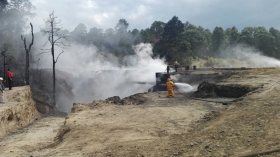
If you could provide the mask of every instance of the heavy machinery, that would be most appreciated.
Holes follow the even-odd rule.
[[[169,74],[161,72],[157,72],[156,74],[155,72],[156,80],[156,85],[154,85],[151,89],[150,87],[149,92],[165,91],[166,91],[166,82],[169,77],[170,79],[170,72]]]

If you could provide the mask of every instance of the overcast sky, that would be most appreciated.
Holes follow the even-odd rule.
[[[64,28],[72,31],[80,23],[86,24],[87,30],[94,27],[103,29],[104,31],[109,28],[114,28],[120,18],[126,19],[129,24],[129,30],[133,30],[135,28],[139,30],[149,28],[154,21],[168,22],[173,16],[177,16],[184,24],[187,21],[195,25],[210,29],[212,31],[217,26],[225,28],[236,26],[240,32],[245,26],[264,26],[268,28],[273,27],[280,30],[280,0],[30,0],[32,4],[36,7],[35,13],[38,14],[31,21],[34,26],[35,32],[39,31],[40,27],[44,27],[44,19],[47,19],[48,15],[51,11],[55,11],[55,15],[61,20]]]

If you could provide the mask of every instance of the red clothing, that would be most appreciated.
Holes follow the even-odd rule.
[[[13,76],[13,74],[10,70],[9,72],[8,70],[7,75],[11,80]]]

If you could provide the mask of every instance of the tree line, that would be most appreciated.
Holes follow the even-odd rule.
[[[212,31],[201,26],[196,26],[188,22],[182,23],[176,15],[166,23],[160,21],[156,21],[151,24],[150,28],[142,29],[143,30],[133,29],[132,31],[128,30],[129,23],[124,19],[119,20],[114,29],[111,28],[104,31],[102,29],[92,28],[87,32],[87,28],[84,24],[80,24],[71,32],[69,32],[70,38],[73,42],[85,45],[96,45],[100,51],[110,53],[120,57],[134,54],[133,50],[131,46],[140,43],[151,43],[153,46],[153,51],[154,57],[158,56],[164,58],[169,62],[179,61],[179,62],[188,64],[194,59],[209,57],[222,57],[231,56],[230,52],[225,53],[224,49],[234,47],[240,44],[244,44],[248,46],[253,47],[262,52],[267,56],[279,59],[280,57],[280,31],[272,27],[269,30],[264,27],[246,27],[240,31],[234,26],[233,27],[224,29],[218,26]]]
[[[160,57],[165,58],[167,62],[172,62],[177,61],[183,64],[190,64],[195,59],[214,57],[231,57],[230,51],[223,51],[227,48],[235,47],[239,44],[244,44],[255,48],[262,52],[267,56],[280,59],[280,31],[272,27],[269,30],[264,27],[246,27],[240,31],[235,26],[224,29],[218,26],[212,31],[201,26],[196,26],[187,21],[183,23],[177,16],[173,16],[168,22],[154,21],[149,28],[139,30],[137,29],[129,29],[129,23],[124,19],[118,19],[114,28],[109,28],[105,30],[95,27],[87,29],[85,25],[81,23],[76,26],[74,30],[70,31],[65,29],[59,32],[67,36],[70,43],[75,43],[87,46],[93,45],[97,47],[99,51],[114,55],[121,59],[125,56],[135,54],[132,46],[141,43],[151,43],[153,46],[153,57]],[[23,35],[27,38],[21,38],[22,33],[29,27],[25,20],[36,15],[33,11],[35,8],[29,0],[0,0],[0,46],[2,62],[0,65],[0,73],[3,73],[3,67],[8,67],[12,66],[20,75],[22,79],[26,77],[24,66],[26,64],[26,43],[24,47],[24,42],[31,43],[32,39],[32,34]],[[36,39],[41,32],[34,33],[34,47],[30,53],[30,64],[36,64],[32,57],[32,51],[40,51],[41,48],[36,45]],[[23,79],[22,82],[29,82]],[[32,25],[36,26],[36,23]]]
[[[135,29],[129,30],[129,23],[124,19],[119,19],[114,27],[104,30],[94,27],[88,30],[84,24],[78,24],[73,31],[62,29],[60,22],[55,19],[57,18],[52,11],[47,18],[45,28],[40,31],[33,34],[33,23],[27,24],[28,19],[36,15],[33,11],[35,8],[29,0],[0,0],[0,50],[1,54],[0,73],[5,80],[6,69],[11,68],[15,74],[16,86],[21,85],[29,85],[30,77],[29,79],[30,67],[39,66],[39,61],[34,60],[33,53],[42,50],[42,49],[52,57],[53,83],[53,98],[54,106],[56,106],[55,95],[55,66],[60,56],[64,51],[59,52],[55,52],[55,47],[66,47],[65,41],[68,40],[69,44],[78,44],[86,46],[96,46],[102,54],[113,54],[121,60],[128,55],[134,55],[133,45],[141,43],[151,43],[153,46],[153,57],[158,57],[165,58],[167,62],[171,63],[177,61],[182,64],[190,64],[195,59],[214,57],[221,57],[230,58],[233,52],[227,50],[235,47],[240,44],[246,45],[257,49],[267,56],[280,59],[280,31],[272,27],[268,30],[264,27],[246,27],[240,31],[234,26],[225,30],[221,27],[216,27],[211,31],[200,26],[196,26],[187,21],[184,23],[179,20],[177,16],[172,17],[167,23],[160,21],[153,22],[149,28],[139,30]],[[35,42],[40,40],[41,34],[47,37],[44,49]],[[30,34],[23,35],[24,30],[28,29],[30,24]]]

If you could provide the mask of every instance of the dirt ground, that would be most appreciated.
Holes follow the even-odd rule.
[[[40,115],[36,109],[35,103],[32,98],[32,94],[30,90],[29,86],[25,86],[21,87],[16,87],[12,89],[14,90],[9,90],[6,88],[4,92],[4,102],[6,103],[1,103],[0,106],[0,137],[10,132],[14,131],[18,129],[26,126],[33,122],[36,119],[40,117]]]
[[[90,156],[94,157],[102,156],[131,157],[156,156],[160,157],[165,156],[218,156],[264,156],[271,157],[280,156],[280,103],[280,69],[255,69],[238,71],[233,75],[226,79],[219,80],[219,84],[230,84],[251,85],[259,87],[256,91],[249,93],[245,96],[237,99],[228,105],[212,102],[217,101],[223,102],[231,99],[214,98],[216,99],[206,98],[210,101],[204,101],[192,99],[186,97],[177,92],[175,94],[176,98],[166,98],[164,92],[137,94],[122,100],[117,98],[113,98],[103,101],[95,101],[89,104],[75,104],[70,114],[66,117],[50,116],[39,119],[27,127],[21,129],[14,133],[9,134],[0,138],[0,148],[1,156]],[[223,76],[224,71],[216,71]]]

